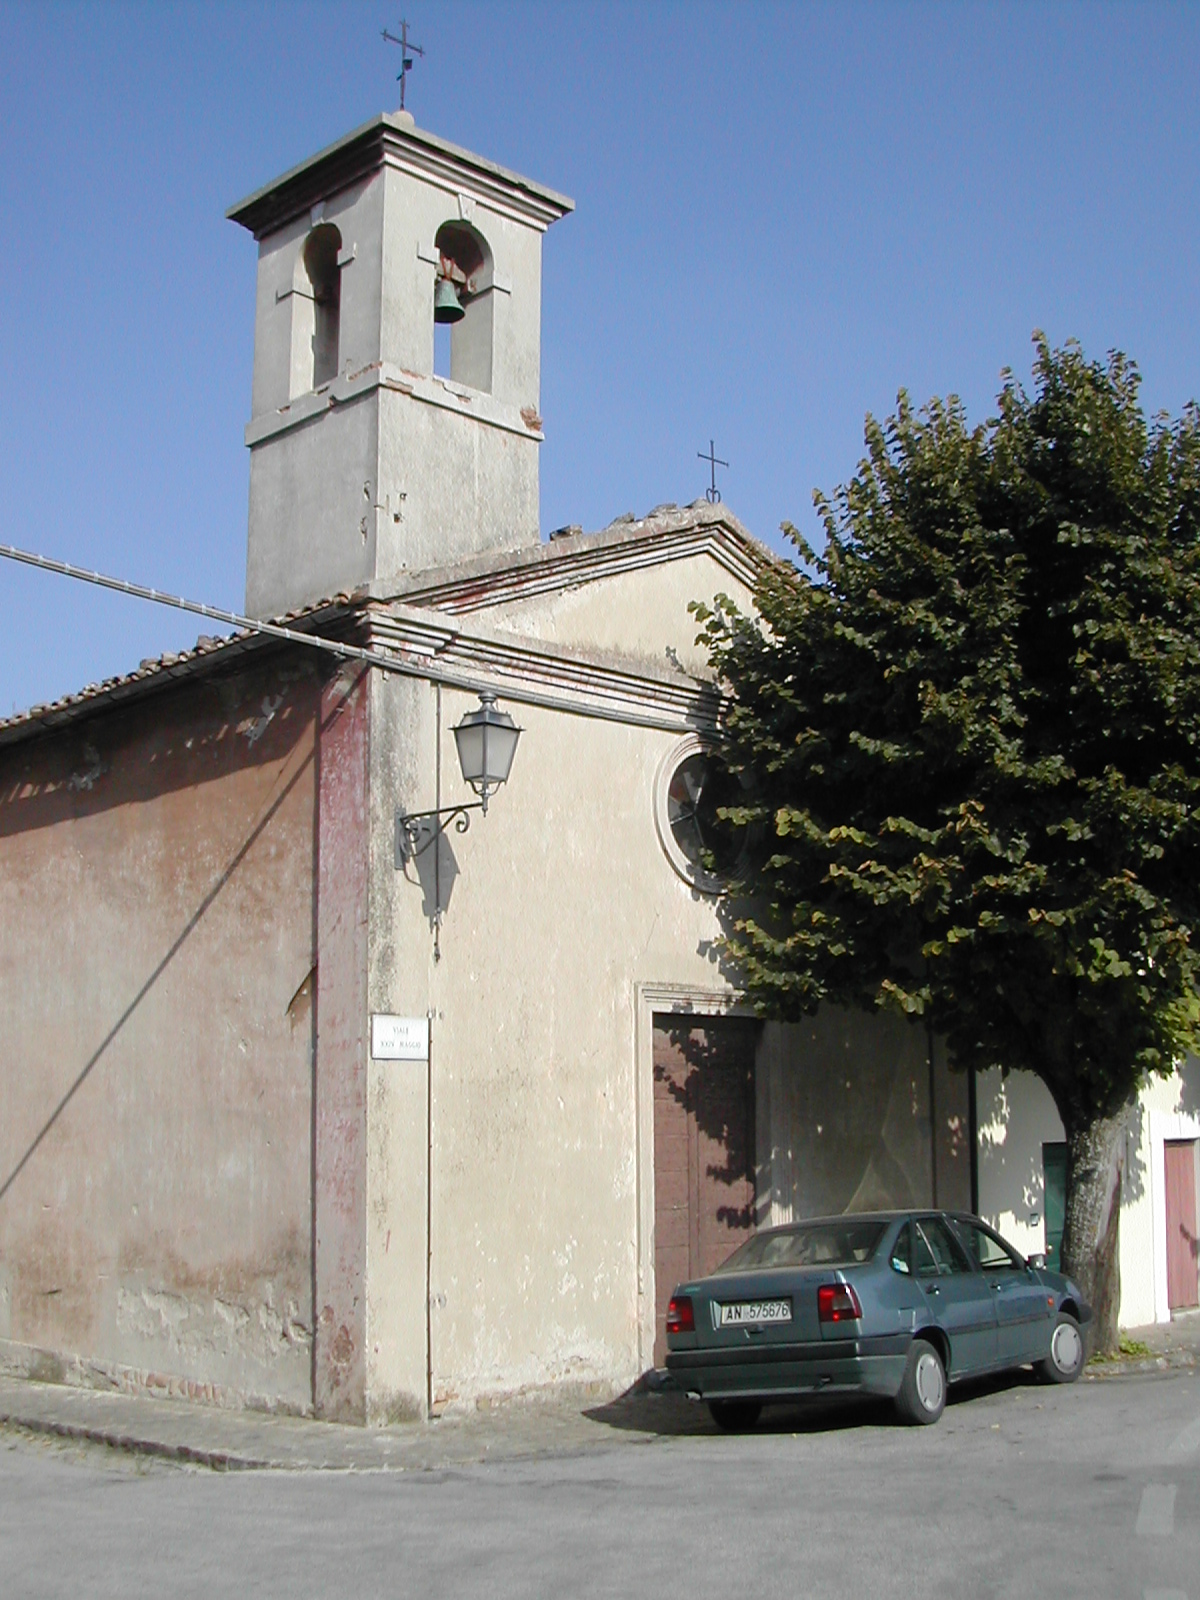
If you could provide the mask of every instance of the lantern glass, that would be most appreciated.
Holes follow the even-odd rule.
[[[479,710],[466,714],[454,730],[460,767],[464,779],[486,802],[489,794],[508,780],[521,730],[508,713],[496,710],[494,695],[485,692],[480,694],[481,704]]]

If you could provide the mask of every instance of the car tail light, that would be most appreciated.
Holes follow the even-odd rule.
[[[666,1321],[666,1333],[675,1334],[695,1331],[695,1324],[693,1304],[689,1296],[680,1296],[670,1298]]]
[[[860,1319],[862,1314],[860,1302],[853,1288],[847,1284],[829,1284],[818,1287],[818,1313],[820,1322],[838,1322]]]

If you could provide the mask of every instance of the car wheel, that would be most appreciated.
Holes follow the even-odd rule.
[[[896,1409],[903,1420],[913,1424],[924,1425],[935,1423],[940,1417],[945,1407],[947,1388],[944,1364],[936,1348],[925,1339],[913,1339],[900,1389],[895,1400]]]
[[[1051,1335],[1049,1356],[1036,1364],[1036,1372],[1046,1381],[1056,1383],[1071,1383],[1077,1379],[1084,1365],[1085,1351],[1083,1339],[1078,1322],[1069,1313],[1063,1312],[1058,1315],[1054,1329]]]
[[[709,1401],[708,1406],[713,1419],[722,1430],[732,1432],[744,1431],[752,1428],[757,1421],[762,1411],[762,1404],[757,1401]]]

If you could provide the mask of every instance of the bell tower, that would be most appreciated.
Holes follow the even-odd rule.
[[[227,215],[253,233],[259,248],[252,403],[245,441],[251,452],[246,612],[265,618],[368,583],[379,594],[400,574],[538,542],[538,490],[541,246],[544,229],[574,208],[570,200],[415,127],[404,111],[380,116],[231,208]],[[434,374],[435,325],[449,324],[449,372]]]

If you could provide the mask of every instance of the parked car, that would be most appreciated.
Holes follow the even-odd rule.
[[[944,1408],[948,1383],[1031,1363],[1047,1382],[1068,1383],[1077,1379],[1086,1359],[1082,1329],[1092,1318],[1076,1284],[1035,1257],[1028,1261],[976,1216],[923,1210],[819,1218],[757,1232],[711,1276],[679,1285],[669,1301],[667,1369],[683,1390],[706,1403],[722,1428],[752,1427],[766,1402],[845,1392],[887,1396],[906,1422],[936,1423]]]

